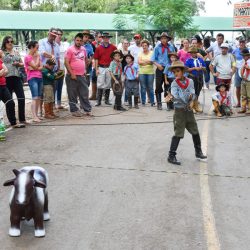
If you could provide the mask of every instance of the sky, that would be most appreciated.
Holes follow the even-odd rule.
[[[205,3],[206,13],[202,12],[200,12],[200,16],[211,16],[216,17],[214,16],[232,17],[233,15],[233,4],[227,5],[228,0],[205,0]],[[232,3],[240,2],[240,0],[231,0]]]

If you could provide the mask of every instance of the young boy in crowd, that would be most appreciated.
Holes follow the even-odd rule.
[[[127,64],[124,69],[124,72],[126,84],[125,83],[126,88],[125,90],[128,97],[129,109],[133,108],[132,107],[132,95],[134,95],[134,104],[136,109],[139,109],[138,103],[139,95],[139,80],[138,82],[139,76],[139,66],[135,63],[134,62],[134,58],[131,54],[127,54],[125,57],[125,58]]]
[[[225,83],[221,83],[221,84],[216,86],[216,90],[217,92],[212,96],[212,100],[214,107],[214,112],[215,112],[217,117],[221,117],[225,115],[228,116],[229,116],[232,114],[231,95],[229,91],[229,85],[228,85]]]
[[[202,112],[202,110],[199,106],[198,99],[203,86],[203,71],[207,70],[206,69],[206,65],[203,59],[199,57],[198,56],[198,48],[193,46],[191,46],[188,52],[191,54],[191,58],[187,59],[185,66],[188,67],[189,77],[190,78],[193,80],[194,84],[196,98],[194,101],[194,112]]]
[[[244,63],[241,69],[240,74],[242,76],[241,91],[242,107],[240,111],[237,113],[245,113],[246,115],[250,115],[250,54],[248,49],[243,49],[241,54],[242,54],[244,61]],[[248,112],[247,109],[247,104],[248,106]]]
[[[43,84],[44,88],[43,89],[43,93],[44,111],[45,111],[44,118],[48,119],[52,119],[56,118],[56,116],[53,111],[54,97],[54,86],[57,74],[53,72],[53,69],[56,64],[53,60],[49,59],[48,59],[42,70]]]
[[[182,164],[176,159],[176,152],[180,141],[184,136],[185,129],[187,129],[192,135],[195,151],[196,158],[200,160],[205,160],[207,157],[203,153],[201,147],[201,142],[199,132],[192,108],[192,103],[196,98],[193,80],[185,77],[184,73],[187,69],[182,62],[176,60],[168,69],[173,72],[176,79],[172,82],[171,93],[172,97],[170,98],[173,100],[175,109],[174,114],[174,135],[172,138],[168,159],[168,163],[169,162],[176,165]],[[168,102],[169,97],[168,95],[167,100]]]
[[[123,73],[121,60],[123,56],[123,54],[118,50],[116,50],[111,53],[111,57],[113,60],[110,65],[109,69],[111,77],[111,84],[115,98],[114,110],[126,111],[126,109],[122,107],[122,95],[123,91],[122,76]]]
[[[164,97],[166,97],[171,91],[171,85],[175,78],[174,74],[173,72],[169,70],[169,68],[173,63],[174,62],[178,60],[178,56],[177,53],[173,52],[172,52],[168,54],[170,61],[170,62],[165,68],[163,73],[164,73],[165,84],[164,85]],[[172,109],[174,109],[173,102],[170,100],[171,101],[167,102],[167,110],[170,111]]]

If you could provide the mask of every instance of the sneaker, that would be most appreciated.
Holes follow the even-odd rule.
[[[77,117],[81,117],[84,115],[79,111],[74,111],[76,112],[71,112],[72,116]]]

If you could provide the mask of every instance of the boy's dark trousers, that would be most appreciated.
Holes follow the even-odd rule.
[[[203,74],[200,74],[196,76],[192,75],[189,75],[189,77],[194,81],[195,95],[197,96],[197,100],[199,96],[203,86]]]
[[[170,84],[164,84],[164,97],[165,97],[169,94],[167,93],[171,93],[171,85],[174,80],[174,78],[167,78],[167,79],[169,83]],[[172,101],[168,102],[167,103],[167,108],[168,110],[173,109],[174,109],[174,106]]]
[[[0,86],[0,101],[3,101],[5,103],[6,107],[6,111],[7,117],[9,121],[12,126],[16,125],[15,108],[15,104],[7,87],[5,86]]]
[[[162,103],[161,94],[163,91],[163,90],[162,86],[165,81],[164,78],[164,73],[163,75],[164,70],[165,69],[161,70],[160,70],[157,68],[155,73],[156,83],[155,93],[157,102],[157,107],[158,109],[162,109]]]

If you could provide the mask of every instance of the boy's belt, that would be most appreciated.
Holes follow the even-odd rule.
[[[104,68],[109,68],[109,65],[104,65],[100,64],[97,66]]]

